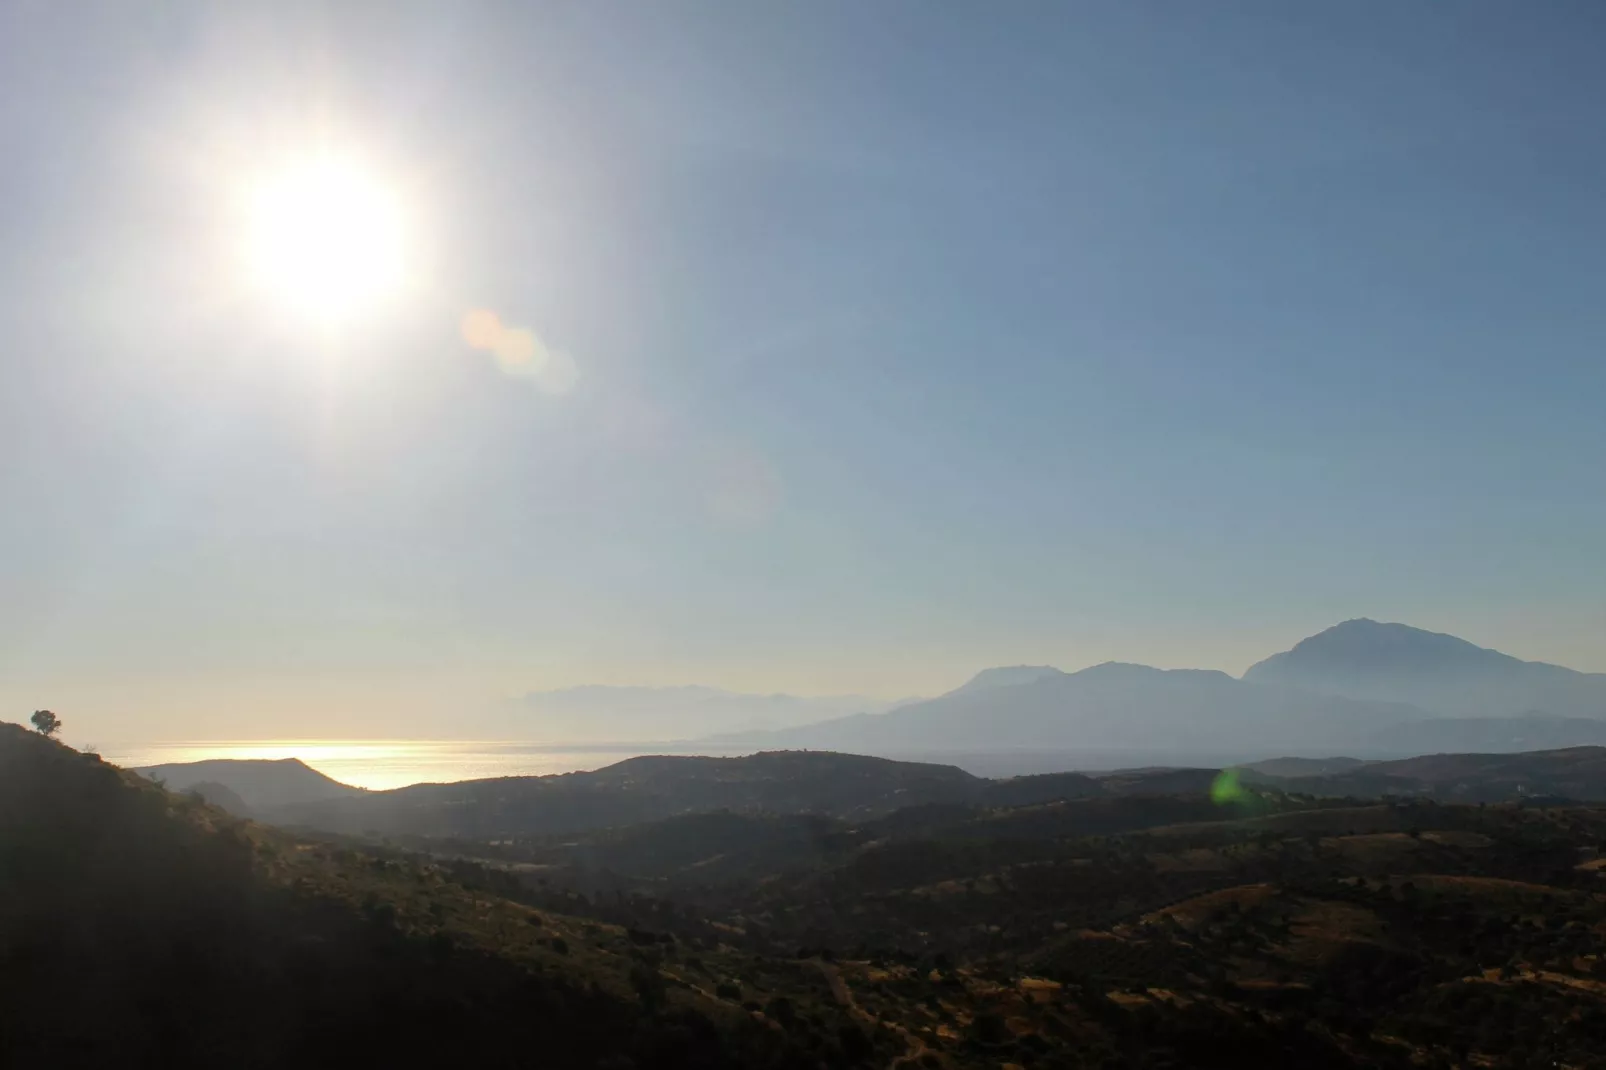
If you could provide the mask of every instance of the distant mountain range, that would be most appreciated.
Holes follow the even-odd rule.
[[[1407,703],[1444,717],[1503,717],[1537,712],[1559,717],[1606,718],[1606,673],[1585,673],[1546,663],[1524,661],[1449,635],[1433,633],[1400,624],[1358,619],[1336,625],[1252,666],[1243,676],[1246,682],[1283,685],[1358,699]]]
[[[924,747],[954,751],[1043,747],[1062,749],[1179,750],[1213,753],[1232,741],[1252,741],[1275,752],[1317,750],[1352,745],[1359,735],[1375,735],[1427,715],[1415,707],[1308,693],[1284,686],[1247,683],[1217,671],[1162,669],[1108,662],[1076,673],[1053,672],[1020,684],[961,688],[939,698],[907,705],[884,714],[856,716],[771,734],[766,739],[774,745],[875,753]]]
[[[1606,743],[1606,676],[1511,657],[1456,638],[1406,626],[1362,619],[1343,622],[1255,665],[1240,680],[1218,671],[1172,670],[1109,662],[1070,674],[1046,665],[986,669],[953,692],[877,714],[864,714],[741,738],[766,746],[818,748],[906,756],[929,752],[1042,749],[1084,754],[1084,765],[1100,751],[1163,751],[1223,760],[1276,753],[1357,753],[1374,758],[1439,750],[1514,750]]]
[[[496,738],[555,740],[574,743],[677,740],[726,733],[780,729],[850,714],[882,712],[896,703],[857,695],[812,697],[777,694],[740,693],[702,686],[634,687],[592,685],[530,693],[505,703],[486,728]]]
[[[1049,666],[1022,666],[986,668],[979,672],[970,680],[959,688],[958,692],[974,692],[1034,683],[1042,679],[1067,675],[1062,670]]]
[[[661,687],[586,686],[531,693],[505,702],[472,730],[494,738],[593,743],[695,741],[761,748],[811,748],[952,761],[983,752],[1057,752],[1077,767],[1098,766],[1101,751],[1128,765],[1134,756],[1152,752],[1156,763],[1218,764],[1277,753],[1328,754],[1343,752],[1378,758],[1434,751],[1500,751],[1606,743],[1606,675],[1524,660],[1450,636],[1398,624],[1356,618],[1327,629],[1257,663],[1238,678],[1214,670],[1164,669],[1112,662],[1069,673],[1049,665],[1015,665],[983,669],[956,690],[932,699],[893,702],[855,695],[820,697],[742,693],[701,686]]]
[[[1606,676],[1525,661],[1446,635],[1363,619],[1339,624],[1251,667],[1241,679],[1213,670],[1165,669],[1111,662],[1070,673],[1046,665],[987,668],[945,696],[894,706],[861,697],[817,698],[744,694],[703,687],[584,687],[530,694],[507,708],[501,735],[573,740],[684,739],[702,733],[706,742],[755,750],[815,750],[959,764],[976,772],[1011,773],[1149,765],[1225,766],[1281,755],[1379,760],[1431,753],[1504,753],[1606,744]],[[399,803],[394,793],[372,793],[383,802],[351,797],[364,794],[295,762],[200,763],[147,769],[174,789],[193,789],[231,809],[280,814],[287,807],[329,804],[319,814],[374,814]],[[577,773],[557,795],[540,786],[542,805],[569,805],[607,777]],[[680,793],[669,799],[637,794],[618,819],[639,821],[656,807],[684,807],[692,797]],[[502,783],[510,806],[524,806],[527,777]],[[411,789],[413,800],[452,798],[456,785]],[[608,776],[644,767],[621,763]]]

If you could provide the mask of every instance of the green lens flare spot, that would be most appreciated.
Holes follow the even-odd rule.
[[[1210,793],[1213,802],[1223,805],[1239,801],[1247,797],[1247,792],[1241,787],[1238,770],[1229,768],[1221,771],[1211,784]]]

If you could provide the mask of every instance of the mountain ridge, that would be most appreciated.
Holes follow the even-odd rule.
[[[1210,669],[1167,669],[1112,660],[1069,673],[1050,666],[1004,666],[982,670],[952,692],[878,713],[853,715],[789,729],[750,733],[732,739],[766,746],[811,747],[889,754],[1027,748],[1073,752],[1152,749],[1248,760],[1274,751],[1320,753],[1355,750],[1377,759],[1429,750],[1530,749],[1535,746],[1606,742],[1606,676],[1513,657],[1451,635],[1359,617],[1333,626],[1249,667],[1241,677]],[[1538,712],[1551,720],[1523,720]]]
[[[1245,681],[1283,684],[1357,699],[1405,702],[1445,717],[1504,717],[1540,712],[1563,717],[1606,718],[1606,674],[1588,673],[1545,662],[1526,661],[1448,634],[1432,632],[1399,623],[1357,618],[1339,623],[1249,667],[1242,676]]]
[[[956,691],[974,691],[1033,683],[1040,679],[1064,675],[1064,671],[1052,666],[1016,665],[982,669]]]
[[[747,693],[694,684],[662,687],[598,684],[531,692],[504,702],[487,727],[492,734],[511,739],[561,739],[574,743],[685,739],[720,733],[778,729],[844,715],[887,710],[898,703],[860,695],[801,696],[782,693]]]
[[[1110,661],[1075,672],[1044,676],[1006,686],[961,689],[883,713],[835,719],[800,728],[746,736],[744,740],[769,746],[801,747],[878,753],[910,749],[910,740],[934,751],[988,750],[1003,747],[1033,747],[1071,751],[1105,748],[1190,747],[1206,753],[1233,739],[1254,740],[1256,748],[1308,749],[1351,745],[1357,737],[1429,716],[1424,711],[1402,704],[1309,693],[1279,685],[1244,682],[1218,670],[1166,669]]]

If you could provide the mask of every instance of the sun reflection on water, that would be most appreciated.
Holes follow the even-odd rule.
[[[380,790],[427,782],[445,782],[508,776],[547,775],[600,768],[643,753],[676,753],[678,749],[627,744],[609,748],[575,749],[561,745],[511,741],[371,740],[244,740],[240,741],[181,741],[100,746],[99,753],[108,761],[130,768],[215,759],[274,760],[294,758],[343,783]],[[727,753],[704,747],[696,753]]]

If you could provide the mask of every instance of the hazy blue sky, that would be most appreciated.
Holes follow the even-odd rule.
[[[1532,657],[1606,671],[1606,63],[1606,10],[1596,3],[666,2],[188,5],[5,3],[0,12],[0,693],[12,720],[43,704],[101,737],[410,733],[496,696],[575,683],[686,683],[811,693],[932,694],[993,663],[1127,660],[1232,670],[1352,615],[1403,620]],[[356,155],[403,193],[419,280],[408,296],[329,335],[286,320],[234,279],[235,193],[258,169],[322,143]],[[572,356],[579,377],[565,394],[508,374],[458,336],[462,314],[483,305]]]

